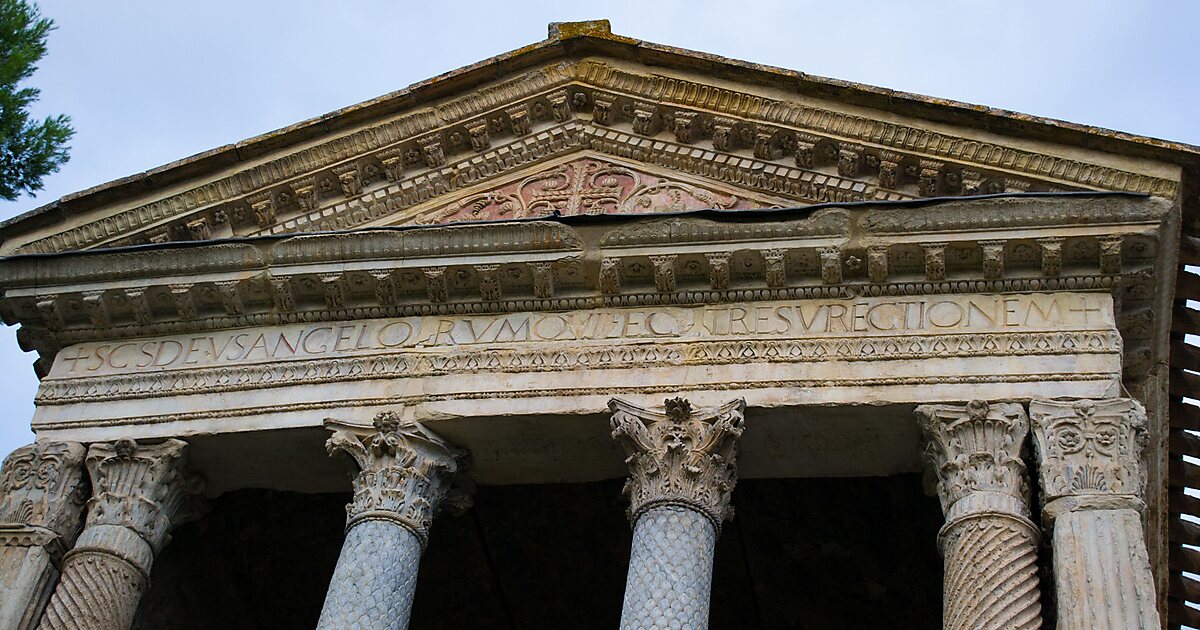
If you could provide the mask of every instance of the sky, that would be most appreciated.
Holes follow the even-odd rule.
[[[544,38],[550,22],[608,18],[617,34],[821,75],[1200,145],[1200,44],[1196,36],[1200,3],[1193,1],[851,0],[761,2],[657,1],[586,3],[540,2],[341,2],[214,0],[202,2],[46,0],[39,6],[58,26],[49,39],[49,51],[29,83],[43,90],[35,114],[70,114],[76,131],[68,164],[46,179],[39,195],[0,204],[0,221],[73,192],[341,108]],[[14,328],[0,330],[0,434],[0,455],[34,439],[29,429],[37,381],[30,366],[35,357],[17,349]]]

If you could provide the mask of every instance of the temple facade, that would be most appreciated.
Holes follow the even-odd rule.
[[[1182,266],[1200,263],[1200,148],[806,75],[620,37],[604,21],[552,24],[546,40],[347,109],[84,191],[0,224],[0,307],[42,380],[31,422],[38,441],[9,455],[0,472],[0,628],[245,628],[618,628],[625,630],[731,628],[1141,629],[1200,625],[1197,543],[1194,455],[1200,456],[1200,412],[1188,403],[1200,355],[1184,338],[1200,325],[1186,298],[1200,298],[1200,281]]]

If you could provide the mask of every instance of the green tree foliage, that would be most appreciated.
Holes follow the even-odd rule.
[[[35,72],[37,62],[46,54],[46,37],[54,27],[52,20],[42,18],[36,6],[22,0],[0,0],[0,199],[14,200],[21,194],[42,189],[42,177],[58,170],[68,159],[68,142],[74,133],[68,117],[62,114],[39,121],[31,120],[28,107],[38,99],[40,92],[37,88],[17,86]]]

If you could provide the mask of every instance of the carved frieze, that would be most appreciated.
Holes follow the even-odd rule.
[[[662,505],[681,505],[701,512],[719,529],[721,522],[733,516],[729,498],[737,481],[736,466],[737,443],[744,430],[744,400],[735,400],[718,408],[694,410],[685,398],[666,399],[664,411],[645,409],[618,399],[610,401],[612,435],[625,449],[630,475],[624,490],[630,501],[629,517],[632,524],[648,509]]]
[[[424,546],[434,517],[451,491],[451,483],[455,475],[470,463],[467,452],[452,445],[420,423],[402,421],[396,412],[382,412],[373,419],[374,431],[363,435],[337,423],[329,423],[330,428],[338,428],[325,444],[330,454],[345,453],[353,459],[359,469],[353,480],[353,499],[347,507],[347,529],[364,520],[386,520],[397,523],[413,532]],[[465,507],[464,494],[451,498],[455,504]]]

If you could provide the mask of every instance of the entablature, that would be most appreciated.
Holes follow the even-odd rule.
[[[1151,300],[1146,286],[1157,257],[1160,223],[1172,207],[1164,201],[1135,195],[1091,195],[1015,196],[884,204],[842,204],[791,210],[681,213],[668,216],[607,216],[478,223],[263,238],[4,259],[6,282],[1,309],[8,324],[20,323],[19,342],[41,354],[38,371],[45,374],[59,349],[75,343],[250,326],[439,314],[471,314],[799,299],[995,292],[1079,291],[1112,293],[1119,303],[1128,358],[1145,352],[1154,317],[1140,306]]]

